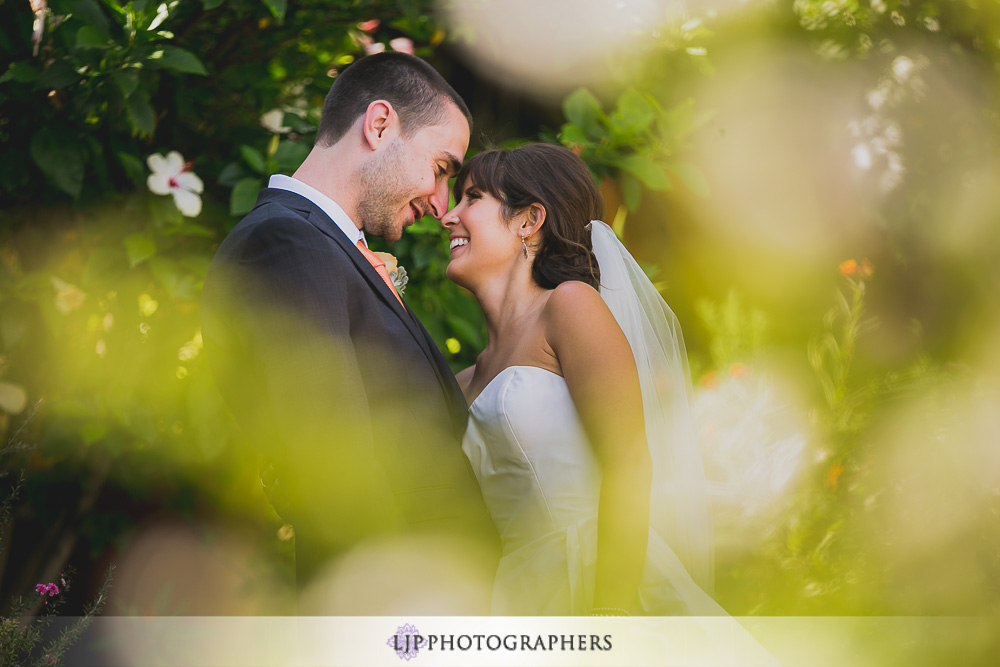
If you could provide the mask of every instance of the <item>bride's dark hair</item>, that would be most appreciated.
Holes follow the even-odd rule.
[[[501,218],[507,223],[533,204],[540,204],[546,210],[546,219],[540,230],[541,242],[537,247],[532,266],[532,277],[541,288],[552,289],[564,281],[577,280],[599,289],[600,274],[598,264],[594,256],[588,223],[603,215],[603,201],[587,166],[576,154],[560,146],[537,143],[510,149],[496,149],[479,153],[466,162],[456,177],[454,192],[456,202],[460,201],[470,180],[479,189],[490,194],[501,203]]]

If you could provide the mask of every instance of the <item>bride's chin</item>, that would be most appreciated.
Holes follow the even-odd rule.
[[[467,285],[461,272],[455,267],[455,263],[453,259],[446,268],[446,277],[454,283],[459,286],[467,289]]]

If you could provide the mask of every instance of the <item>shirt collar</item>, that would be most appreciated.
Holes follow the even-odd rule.
[[[267,187],[292,192],[304,197],[319,207],[322,211],[328,215],[354,245],[361,241],[367,247],[367,241],[364,234],[338,204],[327,196],[309,185],[290,176],[275,174],[270,177]]]

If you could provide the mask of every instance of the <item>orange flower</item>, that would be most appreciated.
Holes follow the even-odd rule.
[[[841,275],[847,277],[855,275],[858,270],[858,263],[853,259],[849,259],[839,264],[838,269]]]
[[[729,370],[730,376],[733,378],[739,378],[744,376],[747,372],[748,368],[745,363],[737,362],[730,365]]]
[[[860,268],[860,272],[862,276],[867,277],[871,277],[874,272],[874,267],[871,261],[867,258],[863,258]]]
[[[836,488],[839,478],[845,470],[842,464],[837,463],[830,467],[827,475],[826,486],[830,488]]]
[[[704,374],[700,380],[700,384],[702,387],[709,388],[715,387],[717,383],[716,378],[716,371],[710,371]]]

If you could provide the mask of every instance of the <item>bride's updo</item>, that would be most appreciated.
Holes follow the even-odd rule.
[[[471,181],[479,189],[490,194],[501,203],[501,218],[508,223],[532,204],[540,204],[546,210],[546,219],[539,232],[542,241],[536,243],[531,276],[540,287],[551,289],[566,281],[577,280],[599,289],[599,267],[593,253],[589,222],[603,215],[603,201],[587,166],[576,154],[560,146],[539,143],[526,145],[513,149],[494,149],[477,154],[465,163],[455,179],[454,192],[456,201],[460,201],[466,185]]]

